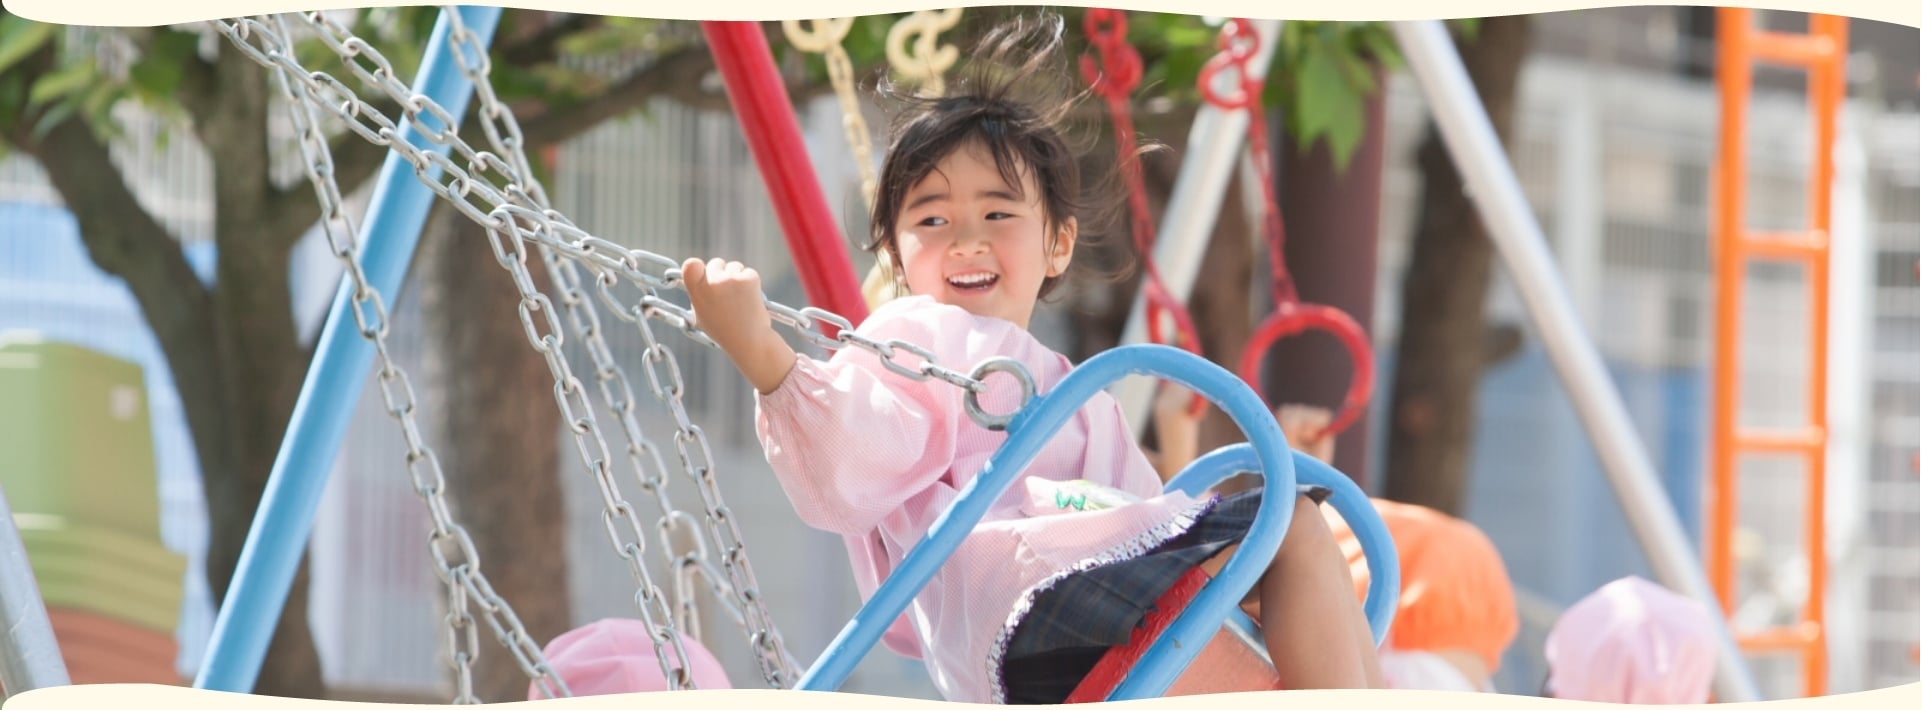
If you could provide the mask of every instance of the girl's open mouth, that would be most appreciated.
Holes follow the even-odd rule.
[[[986,272],[976,272],[967,274],[949,277],[947,281],[951,287],[961,291],[984,291],[995,285],[1000,277],[996,274]]]

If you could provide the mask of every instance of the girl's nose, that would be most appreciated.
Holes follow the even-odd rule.
[[[982,230],[963,226],[950,245],[950,252],[956,255],[969,255],[981,253],[987,250],[989,242]]]

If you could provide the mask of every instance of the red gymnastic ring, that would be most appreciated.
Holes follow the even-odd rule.
[[[1262,362],[1274,343],[1283,338],[1313,330],[1323,330],[1335,335],[1349,352],[1354,368],[1346,398],[1333,421],[1316,439],[1339,434],[1359,418],[1371,398],[1374,381],[1374,364],[1369,339],[1357,322],[1345,312],[1327,305],[1293,302],[1283,302],[1259,327],[1244,350],[1240,371],[1242,379],[1257,392],[1261,392]]]

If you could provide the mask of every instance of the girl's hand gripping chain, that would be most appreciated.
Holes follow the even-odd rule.
[[[705,262],[689,258],[682,266],[683,278],[698,325],[714,341],[761,394],[771,393],[785,380],[798,355],[773,328],[771,316],[767,308],[759,274],[755,270],[740,263],[716,258]]]

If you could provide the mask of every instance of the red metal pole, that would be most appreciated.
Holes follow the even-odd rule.
[[[809,301],[860,324],[868,313],[852,261],[805,147],[800,126],[765,36],[757,22],[703,21],[703,29],[730,98],[773,201]]]

